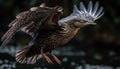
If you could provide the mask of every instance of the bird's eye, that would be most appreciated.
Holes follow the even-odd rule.
[[[80,22],[82,23],[87,22],[85,20],[81,19]]]
[[[80,25],[80,21],[75,21],[74,24],[74,26],[78,27]]]

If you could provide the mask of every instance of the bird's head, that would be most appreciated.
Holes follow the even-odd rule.
[[[99,4],[97,1],[93,7],[93,3],[90,1],[88,5],[87,10],[85,7],[83,3],[81,1],[80,4],[79,8],[80,8],[79,10],[75,4],[74,6],[73,13],[72,13],[68,16],[67,17],[60,20],[59,21],[59,25],[67,25],[65,26],[69,25],[73,27],[79,28],[83,27],[87,25],[95,25],[96,24],[95,21],[96,20],[100,18],[104,13],[103,11],[103,7],[100,7],[99,9]]]

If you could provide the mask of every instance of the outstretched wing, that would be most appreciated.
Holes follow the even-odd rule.
[[[34,7],[27,11],[25,11],[17,15],[15,20],[12,21],[9,25],[9,27],[11,27],[3,36],[1,40],[2,41],[3,41],[2,45],[4,46],[9,43],[9,42],[16,32],[21,30],[22,31],[32,36],[33,38],[37,33],[37,32],[40,28],[44,28],[45,25],[45,27],[48,26],[58,25],[57,22],[58,19],[61,14],[62,10],[62,8],[60,7],[53,7],[53,8],[45,6],[45,4],[42,4],[38,7]]]

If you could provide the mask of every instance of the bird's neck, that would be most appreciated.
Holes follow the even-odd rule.
[[[62,42],[63,40],[62,44],[65,44],[71,40],[77,33],[79,29],[77,29],[79,28],[75,29],[68,27],[64,27],[62,31],[60,31],[62,37],[63,34],[63,37]]]

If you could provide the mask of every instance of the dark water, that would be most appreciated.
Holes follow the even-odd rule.
[[[105,49],[106,48],[93,48],[91,47],[83,49],[78,50],[76,49],[71,48],[70,46],[64,47],[54,50],[54,52],[62,62],[62,64],[61,65],[55,64],[49,64],[41,58],[42,59],[38,60],[36,64],[20,64],[16,62],[14,57],[16,50],[17,50],[21,47],[20,46],[16,47],[12,46],[7,46],[9,47],[0,47],[0,69],[120,69],[120,56],[118,51],[116,50],[118,49],[113,49],[109,48]]]

